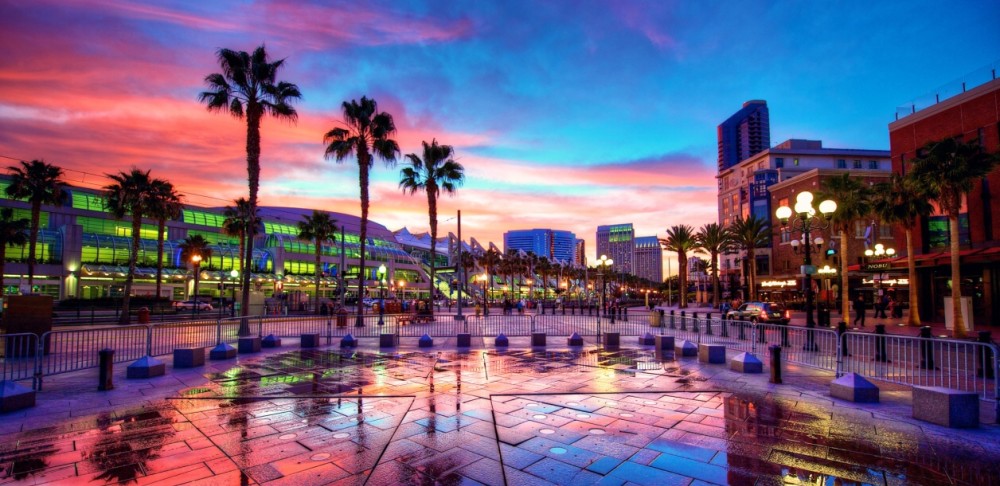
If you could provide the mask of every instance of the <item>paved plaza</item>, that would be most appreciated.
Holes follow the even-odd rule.
[[[629,343],[620,350],[605,350],[593,344],[571,349],[551,339],[548,348],[531,348],[528,338],[512,338],[509,350],[497,350],[480,338],[470,351],[460,352],[450,339],[422,349],[406,338],[396,350],[380,351],[375,340],[364,340],[356,351],[335,347],[301,350],[288,341],[283,348],[191,369],[169,369],[164,377],[126,381],[123,364],[116,367],[114,391],[98,392],[96,369],[47,377],[36,407],[0,416],[0,484],[77,484],[111,482],[150,484],[526,484],[881,484],[1000,484],[1000,427],[984,423],[977,429],[948,429],[912,419],[909,388],[882,384],[881,404],[854,404],[829,397],[830,372],[787,365],[782,385],[769,384],[767,375],[747,375]]]

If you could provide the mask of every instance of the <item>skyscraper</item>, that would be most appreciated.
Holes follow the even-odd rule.
[[[636,276],[647,279],[653,282],[663,282],[663,268],[662,251],[659,240],[656,236],[635,237],[635,261],[634,268]]]
[[[538,256],[547,258],[553,261],[572,263],[576,256],[576,237],[574,233],[562,230],[542,229],[531,229],[529,230],[513,230],[504,233],[504,253],[513,250],[520,250],[526,252],[531,252]]]
[[[606,225],[598,227],[596,242],[598,259],[602,254],[613,260],[613,270],[620,272],[634,274],[635,248],[635,238],[633,224]]]
[[[731,167],[748,158],[770,147],[769,112],[765,100],[751,100],[743,103],[743,108],[717,126],[718,148],[718,167],[720,172]]]

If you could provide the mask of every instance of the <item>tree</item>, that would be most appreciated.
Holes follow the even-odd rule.
[[[495,275],[499,266],[503,262],[500,252],[494,248],[490,248],[479,257],[479,265],[485,270],[487,277],[489,288],[489,290],[492,290],[493,284],[493,275]],[[488,297],[489,294],[486,288],[484,291]]]
[[[6,261],[6,251],[8,246],[15,246],[22,247],[27,244],[29,240],[26,233],[30,227],[30,221],[25,218],[14,219],[14,208],[2,208],[0,211],[0,298],[2,298],[5,290],[3,277],[4,273],[4,265]]]
[[[395,134],[396,130],[391,114],[378,111],[377,101],[363,96],[359,102],[355,100],[342,102],[343,124],[346,126],[333,128],[324,135],[325,153],[326,158],[334,157],[339,164],[350,155],[355,154],[359,169],[359,180],[361,204],[359,259],[360,276],[358,286],[359,300],[364,293],[367,228],[369,205],[369,173],[376,157],[382,159],[386,166],[393,167],[400,151],[397,142],[391,138]],[[361,304],[357,308],[357,326],[362,325],[364,308]]]
[[[413,153],[405,156],[410,165],[401,170],[399,186],[411,195],[419,191],[425,192],[427,196],[431,235],[430,284],[432,298],[435,285],[435,272],[437,229],[437,198],[442,193],[453,195],[458,187],[464,182],[464,167],[452,158],[454,153],[453,148],[448,145],[438,145],[435,138],[430,145],[423,141],[423,158]]]
[[[131,248],[129,253],[128,268],[123,292],[122,309],[118,324],[130,324],[130,298],[138,259],[138,255],[141,238],[142,218],[151,214],[154,207],[155,182],[150,176],[150,172],[134,168],[127,172],[106,175],[115,182],[104,187],[106,208],[117,220],[124,220],[127,216],[131,218]]]
[[[150,201],[149,216],[157,221],[158,225],[157,235],[156,282],[156,298],[160,298],[162,282],[164,244],[166,228],[166,221],[180,217],[183,207],[180,196],[175,190],[171,183],[160,179],[154,179],[152,183],[152,192]]]
[[[337,230],[333,220],[328,213],[315,210],[314,209],[311,216],[305,216],[303,221],[298,222],[298,239],[311,242],[315,245],[315,285],[314,308],[316,313],[319,314],[319,294],[321,274],[322,273],[321,256],[323,244],[332,240]]]
[[[251,53],[221,48],[216,54],[223,73],[211,73],[204,79],[210,90],[200,93],[199,100],[206,103],[208,111],[227,112],[237,119],[246,120],[247,128],[246,146],[249,195],[248,214],[257,215],[261,146],[260,125],[265,114],[281,120],[297,121],[297,113],[290,103],[302,97],[296,84],[276,80],[278,71],[284,64],[284,59],[271,61],[263,44]],[[247,258],[243,268],[242,289],[249,289],[252,270],[252,258]],[[249,312],[249,292],[244,291],[242,297],[242,315],[247,316]],[[246,238],[246,255],[253,255],[253,238]],[[240,336],[249,334],[249,327],[241,325]]]
[[[900,225],[905,231],[909,289],[909,307],[908,326],[920,326],[918,285],[912,239],[912,228],[918,227],[918,219],[927,217],[933,210],[927,195],[921,192],[916,180],[912,177],[908,177],[893,173],[889,182],[876,185],[874,190],[872,199],[874,212],[883,223]]]
[[[985,152],[979,142],[962,142],[959,138],[951,137],[942,140],[930,142],[923,147],[924,155],[916,158],[913,162],[911,176],[917,181],[920,188],[948,217],[950,232],[951,274],[951,293],[954,316],[953,321],[953,335],[959,338],[966,337],[966,327],[961,311],[961,280],[959,251],[960,247],[959,217],[964,200],[978,182],[989,174],[1000,162],[998,154]]]
[[[770,223],[764,219],[752,215],[745,219],[739,215],[728,229],[731,240],[734,246],[746,252],[746,272],[748,283],[750,301],[757,300],[756,285],[756,248],[765,246],[770,243],[772,236],[770,229]]]
[[[207,240],[201,235],[196,234],[187,237],[178,245],[180,252],[180,257],[182,262],[191,262],[193,267],[193,276],[194,282],[192,296],[196,303],[194,309],[198,309],[197,299],[198,291],[198,284],[200,273],[201,262],[210,260],[213,252]]]
[[[18,199],[25,199],[31,204],[31,214],[29,234],[28,269],[28,282],[29,288],[33,288],[33,280],[36,261],[36,249],[40,224],[41,204],[53,205],[59,203],[64,195],[62,187],[66,184],[62,181],[63,169],[40,160],[34,160],[30,162],[20,161],[20,166],[9,166],[11,181],[6,190],[8,196]]]
[[[712,273],[713,298],[712,305],[715,309],[719,307],[719,290],[718,263],[719,255],[724,252],[729,251],[732,245],[729,233],[717,223],[711,223],[703,225],[696,235],[697,244],[699,248],[709,253],[710,257],[709,268]]]
[[[235,205],[226,207],[223,214],[224,218],[222,229],[225,234],[237,238],[239,242],[239,268],[244,269],[244,262],[248,257],[252,261],[252,255],[247,255],[245,251],[247,246],[247,241],[260,232],[261,221],[255,210],[252,213],[249,202],[246,198],[239,198],[233,201]],[[245,267],[253,270],[252,263]]]
[[[465,280],[462,284],[461,288],[466,289],[470,275],[474,272],[476,265],[476,260],[473,254],[464,250],[460,250],[459,264],[464,270],[463,274]]]
[[[818,200],[832,200],[837,203],[837,207],[830,219],[832,226],[840,232],[841,264],[841,315],[846,320],[849,315],[849,306],[851,301],[849,295],[848,264],[850,260],[848,242],[851,231],[855,221],[866,217],[872,214],[871,197],[870,188],[862,180],[845,173],[839,176],[826,179],[821,181],[820,190],[817,195]]]
[[[687,288],[688,284],[687,269],[687,252],[697,248],[697,242],[693,229],[690,225],[673,225],[667,232],[667,238],[662,241],[664,248],[668,251],[673,251],[677,253],[678,257],[678,263],[680,287],[680,308],[687,308]]]

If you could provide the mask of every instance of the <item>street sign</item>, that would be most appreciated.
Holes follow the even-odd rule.
[[[816,274],[817,270],[817,269],[815,265],[802,265],[800,269],[800,273],[806,275],[811,275]]]

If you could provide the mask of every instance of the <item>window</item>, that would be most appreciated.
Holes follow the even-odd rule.
[[[183,222],[190,224],[220,228],[224,225],[225,217],[221,214],[209,213],[207,212],[185,209],[183,212]]]
[[[799,158],[794,158],[793,161],[793,165],[795,166],[799,166]]]
[[[836,168],[839,169],[846,169],[846,160],[844,159],[837,159],[836,162]]]
[[[775,160],[775,164],[776,168],[783,168],[784,166],[784,159],[782,158],[776,158]]]
[[[885,224],[879,224],[879,239],[892,239],[893,235],[892,234],[892,229],[891,225]]]
[[[780,234],[780,242],[783,243],[789,243],[791,239],[791,231],[787,228],[782,228]]]
[[[853,161],[853,168],[856,169],[862,169],[862,162],[860,159],[856,159],[854,160]]]
[[[854,221],[854,237],[859,239],[863,239],[865,235],[865,232],[868,226],[865,221],[859,220]]]
[[[879,162],[876,160],[870,160],[869,163],[868,168],[872,170],[878,170],[879,168]]]

